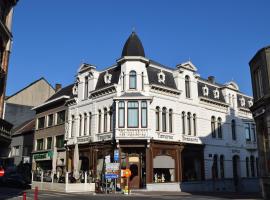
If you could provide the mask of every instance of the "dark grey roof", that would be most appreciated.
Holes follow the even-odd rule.
[[[26,120],[28,121],[24,122],[12,130],[12,135],[17,135],[19,134],[28,132],[36,130],[35,129],[35,119],[29,119],[31,120]]]
[[[149,82],[149,84],[154,84],[171,88],[176,89],[177,89],[176,84],[174,80],[173,74],[170,72],[163,70],[163,72],[165,75],[165,83],[162,83],[158,81],[158,72],[159,74],[161,70],[157,68],[148,66],[147,69],[148,76]]]
[[[112,68],[108,70],[107,70],[109,74],[113,75],[112,76],[111,81],[111,83],[107,83],[107,85],[104,81],[104,76],[106,73],[106,71],[103,72],[99,75],[95,90],[97,90],[114,84],[117,84],[119,80],[119,76],[121,71],[121,67],[119,66]]]
[[[125,93],[122,95],[120,96],[123,97],[139,97],[144,96],[144,95],[138,92],[133,92],[131,93]]]
[[[252,102],[252,98],[249,98],[242,95],[237,94],[237,101],[238,107],[242,108],[246,108],[249,109],[249,106],[248,101],[250,101],[251,100]],[[241,101],[239,100],[243,97],[245,100],[245,106],[241,106]]]
[[[211,84],[216,85],[219,87],[224,87],[225,85],[218,83],[217,82],[213,83],[209,82],[209,80],[201,77],[199,77],[199,81],[200,80],[211,83]]]
[[[172,70],[177,70],[175,68],[171,67],[161,64],[158,62],[154,60],[150,60],[152,59],[149,60],[150,64],[153,64],[158,66],[164,68]]]
[[[123,48],[122,53],[122,57],[127,56],[140,56],[145,57],[144,49],[142,44],[140,40],[135,32],[132,32],[128,39],[127,40]]]
[[[212,100],[219,101],[225,103],[225,99],[220,88],[219,87],[215,87],[209,84],[202,82],[198,81],[198,96],[200,97],[204,97]],[[203,89],[202,89],[205,85],[207,86],[209,91],[208,92],[208,96],[204,96],[203,93]],[[214,98],[214,92],[212,92],[216,89],[218,89],[219,93],[219,98]]]
[[[73,88],[74,84],[71,84],[61,89],[53,95],[48,99],[45,101],[47,102],[60,97],[63,96],[70,96],[68,97],[73,98]]]

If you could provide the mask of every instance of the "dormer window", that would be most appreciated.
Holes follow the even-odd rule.
[[[202,88],[203,96],[208,96],[209,92],[209,90],[207,86],[206,85]]]
[[[253,102],[254,101],[250,100],[248,102],[249,107],[253,106]]]
[[[161,71],[157,74],[158,78],[158,82],[161,83],[165,84],[165,75],[163,71]]]
[[[106,84],[110,84],[111,83],[112,75],[113,74],[109,74],[107,70],[104,76],[104,81]]]
[[[136,72],[134,71],[130,71],[129,76],[129,88],[132,89],[136,89],[137,81]]]
[[[215,99],[219,99],[219,92],[217,88],[213,91],[214,97]]]
[[[78,86],[76,85],[73,86],[73,91],[72,92],[74,96],[77,96],[78,94]]]
[[[245,105],[245,100],[242,96],[242,98],[240,98],[240,104],[243,108]]]

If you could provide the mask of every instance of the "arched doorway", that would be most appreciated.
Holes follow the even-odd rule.
[[[235,191],[238,191],[239,183],[241,175],[240,172],[240,159],[238,155],[234,155],[232,159],[233,169],[233,180],[235,188]]]

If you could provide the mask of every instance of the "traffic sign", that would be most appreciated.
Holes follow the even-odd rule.
[[[118,178],[118,174],[105,174],[105,179],[117,179]]]
[[[119,159],[119,151],[120,150],[116,149],[114,151],[114,160],[116,163]]]

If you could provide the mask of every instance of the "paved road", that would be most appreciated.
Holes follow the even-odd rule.
[[[39,200],[98,200],[128,200],[142,200],[146,199],[155,200],[176,200],[174,199],[189,200],[193,199],[196,200],[226,200],[231,199],[240,200],[255,200],[260,199],[257,195],[229,194],[228,193],[224,194],[194,194],[175,192],[143,192],[137,191],[130,195],[114,194],[107,195],[103,194],[83,193],[64,193],[45,191],[40,191],[38,197]],[[23,199],[22,195],[25,191],[27,195],[27,200],[34,200],[34,190],[22,190],[18,189],[1,187],[0,190],[0,200],[21,200]]]

